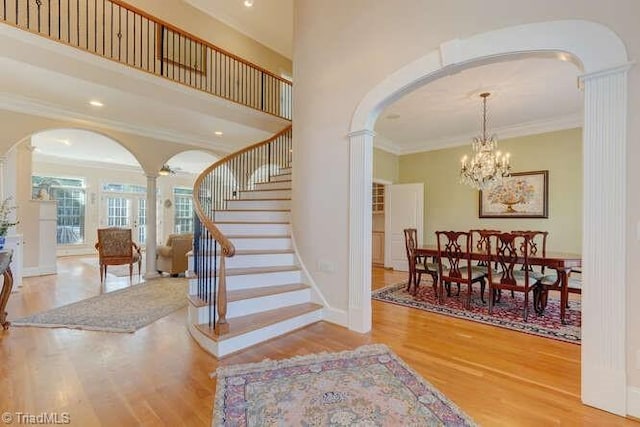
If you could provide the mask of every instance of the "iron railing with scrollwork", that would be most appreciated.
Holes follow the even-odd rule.
[[[211,94],[285,119],[291,119],[292,86],[290,82],[260,67],[221,49],[206,41],[118,0],[0,0],[0,18],[3,22],[89,52]]]
[[[271,138],[225,157],[202,172],[195,181],[193,194],[195,215],[194,250],[194,269],[198,280],[197,297],[208,305],[208,324],[218,335],[227,331],[226,310],[227,312],[225,258],[234,256],[235,248],[231,241],[216,226],[216,212],[224,210],[227,201],[239,198],[241,191],[251,190],[257,182],[270,182],[273,173],[290,166],[292,154],[292,132],[290,126]]]

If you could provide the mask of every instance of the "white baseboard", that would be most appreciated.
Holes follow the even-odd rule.
[[[627,386],[627,415],[640,419],[640,387]]]
[[[334,308],[325,306],[323,313],[323,320],[332,323],[348,328],[348,314],[345,310],[341,310]]]
[[[57,268],[55,264],[51,266],[25,267],[22,271],[22,276],[24,277],[41,276],[46,275],[57,274]]]
[[[624,370],[618,370],[587,362],[585,362],[585,346],[582,347],[582,384],[581,397],[584,404],[609,412],[622,416],[627,414],[626,402],[628,393],[626,383],[626,374]]]

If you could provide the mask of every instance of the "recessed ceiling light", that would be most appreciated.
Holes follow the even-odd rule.
[[[244,0],[244,6],[247,7],[252,7],[254,3],[254,0]]]
[[[67,139],[58,139],[55,141],[63,144],[69,146],[71,145],[71,142]]]
[[[97,100],[92,100],[88,103],[91,105],[97,107],[101,107],[105,105],[101,102]]]
[[[222,136],[223,134],[223,132],[221,131],[216,131],[213,133],[217,136]]]

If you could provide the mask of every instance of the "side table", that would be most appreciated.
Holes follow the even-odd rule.
[[[7,314],[5,310],[13,285],[13,276],[10,267],[13,251],[11,250],[0,250],[0,273],[4,276],[2,289],[0,292],[0,324],[5,331],[11,324],[6,320]]]

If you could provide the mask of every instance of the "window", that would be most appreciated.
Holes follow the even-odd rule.
[[[47,200],[57,200],[57,244],[79,244],[84,243],[85,233],[85,213],[86,195],[83,179],[54,177],[46,176],[32,176],[32,196],[34,199]]]
[[[176,188],[174,190],[174,233],[193,233],[193,210],[192,189],[186,188]]]

